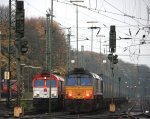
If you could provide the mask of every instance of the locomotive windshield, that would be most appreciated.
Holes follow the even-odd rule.
[[[81,85],[84,86],[91,85],[91,78],[89,77],[81,77],[80,82],[81,80]]]
[[[49,87],[50,85],[50,81],[51,81],[51,85],[52,87],[56,87],[56,80],[50,80],[46,80],[46,86]]]
[[[44,80],[40,79],[42,80],[35,80],[34,85],[34,86],[39,87],[44,86]]]
[[[83,75],[80,74],[76,75],[69,75],[68,79],[67,80],[66,84],[70,86],[77,86],[75,85],[87,86],[92,85],[92,83],[91,79],[89,75]]]
[[[74,76],[76,75],[72,75],[68,77],[67,81],[67,85],[73,86],[77,85],[77,77]]]

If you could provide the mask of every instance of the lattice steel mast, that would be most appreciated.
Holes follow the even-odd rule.
[[[11,37],[14,36],[15,36],[15,18],[16,4],[16,0],[9,0],[9,29],[8,42],[9,40],[8,45],[8,65],[9,79],[7,81],[7,90],[8,88],[7,93],[7,107],[10,107],[10,100],[11,102],[10,93],[10,87],[11,73],[11,43],[13,38]]]

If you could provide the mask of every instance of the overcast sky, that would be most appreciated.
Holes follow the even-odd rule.
[[[101,37],[101,50],[103,54],[106,49],[106,45],[108,45],[110,25],[116,25],[117,43],[117,49],[116,53],[121,60],[135,64],[145,64],[150,67],[150,44],[148,28],[147,29],[149,23],[148,18],[147,7],[150,7],[150,0],[84,0],[84,3],[77,3],[83,6],[78,8],[78,12],[79,36],[79,40],[83,40],[88,37],[89,41],[79,41],[79,50],[81,50],[81,45],[84,45],[84,50],[91,51],[91,30],[87,27],[96,26],[101,28],[99,35],[103,35],[106,37]],[[71,4],[69,0],[54,0],[54,19],[61,24],[62,28],[67,27],[71,27],[71,31],[73,36],[71,38],[72,41],[76,41],[76,6]],[[51,6],[51,0],[24,0],[25,8],[25,13],[26,17],[45,17],[48,10]],[[99,54],[100,48],[99,42],[100,38],[96,37],[98,29],[94,29],[93,32],[93,51],[98,52]],[[0,0],[0,4],[7,5],[9,0]],[[76,48],[76,42],[73,42],[71,44],[73,48]],[[90,21],[96,21],[99,23],[90,24],[92,23],[86,23]],[[119,40],[119,37],[124,38],[133,38],[129,40],[123,39]],[[144,34],[146,38],[142,38]]]

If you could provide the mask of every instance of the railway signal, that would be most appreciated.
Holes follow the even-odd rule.
[[[113,54],[108,54],[108,58],[112,63]]]
[[[28,51],[28,47],[27,44],[28,46],[28,41],[23,39],[23,41],[22,39],[20,46],[21,44],[20,50],[22,54],[23,52],[23,54],[27,52]]]
[[[108,54],[108,58],[113,64],[117,64],[118,62],[118,58],[117,60],[118,56],[119,55]]]
[[[111,51],[111,53],[115,52],[116,50],[116,35],[115,26],[113,25],[111,26],[110,27],[109,40],[109,47]]]
[[[109,59],[111,63],[112,77],[112,81],[114,77],[113,68],[114,70],[114,65],[112,64],[117,64],[118,62],[118,58],[117,60],[118,55],[113,55],[114,52],[116,52],[116,33],[115,26],[113,25],[110,26],[109,39],[109,48],[111,53],[108,55],[108,59]],[[113,100],[113,94],[112,97],[112,104],[111,102],[109,109],[110,107],[110,112],[115,112],[116,108],[116,107]],[[112,91],[114,94],[114,86],[112,86]]]
[[[118,55],[114,55],[113,58],[113,64],[117,64],[118,62],[118,58],[117,60]]]
[[[16,35],[20,38],[24,37],[24,2],[22,1],[16,1]]]

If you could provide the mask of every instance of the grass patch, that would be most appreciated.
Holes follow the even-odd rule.
[[[24,92],[23,95],[23,99],[32,99],[33,97],[33,92]]]

